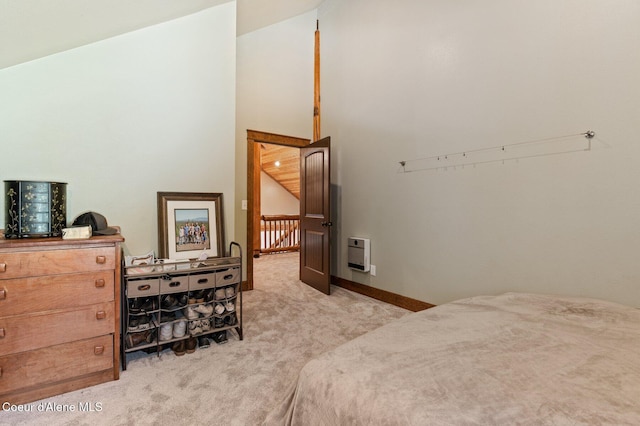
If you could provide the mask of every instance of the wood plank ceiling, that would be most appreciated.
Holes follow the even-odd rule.
[[[300,198],[300,184],[299,173],[300,161],[299,157],[300,153],[299,149],[283,146],[271,144],[261,144],[261,169],[268,175],[277,182],[298,199]]]

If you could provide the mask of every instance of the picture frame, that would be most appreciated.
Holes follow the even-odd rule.
[[[158,217],[158,257],[163,259],[180,260],[188,260],[198,258],[204,253],[209,257],[225,257],[224,219],[223,214],[223,193],[213,193],[157,192]]]

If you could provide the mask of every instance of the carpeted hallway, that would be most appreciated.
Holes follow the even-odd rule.
[[[198,350],[194,353],[178,357],[169,350],[163,351],[160,356],[138,352],[128,355],[128,369],[122,372],[119,380],[28,404],[23,408],[31,408],[33,412],[0,412],[0,425],[155,425],[159,424],[208,425],[259,425],[270,410],[283,399],[301,367],[313,357],[410,312],[333,286],[331,296],[324,295],[298,281],[298,253],[266,256],[254,261],[255,289],[244,293],[244,341],[239,341],[235,335],[230,337],[228,343]],[[39,412],[40,403],[54,403],[75,411],[58,412],[52,411]],[[88,403],[100,411],[79,412],[79,406]]]

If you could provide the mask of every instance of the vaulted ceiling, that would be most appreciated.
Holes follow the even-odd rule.
[[[300,156],[300,150],[295,148],[270,144],[261,144],[261,167],[264,172],[271,177],[298,199],[300,198],[300,182],[299,178]]]
[[[132,31],[181,17],[228,2],[233,0],[29,0],[0,0],[0,69],[43,57]],[[312,10],[318,7],[322,0],[236,0],[236,33],[241,35]]]

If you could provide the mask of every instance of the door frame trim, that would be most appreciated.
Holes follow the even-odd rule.
[[[265,143],[300,148],[310,145],[311,140],[303,138],[289,136],[247,129],[247,235],[246,250],[247,254],[246,271],[247,280],[244,289],[249,290],[253,290],[253,263],[254,255],[259,256],[260,250],[260,230],[261,175],[260,177],[261,166],[260,149],[256,149],[260,143]]]

